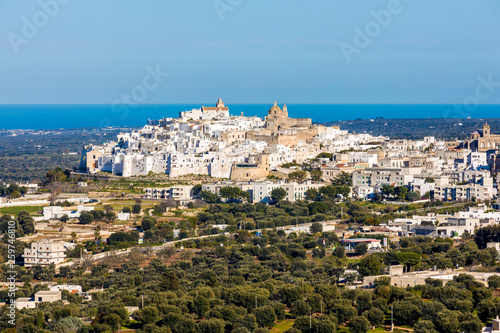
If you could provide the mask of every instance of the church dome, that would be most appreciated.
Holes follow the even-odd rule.
[[[281,111],[281,108],[278,106],[276,101],[275,101],[274,105],[271,107],[269,111]]]

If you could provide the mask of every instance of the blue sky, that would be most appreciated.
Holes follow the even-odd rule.
[[[397,5],[391,0],[318,0],[314,1],[280,0],[26,0],[0,0],[0,104],[61,103],[79,103],[110,104],[135,90],[144,93],[143,84],[151,70],[159,68],[170,74],[140,96],[139,103],[211,103],[220,96],[229,103],[269,103],[275,100],[285,103],[461,103],[481,90],[479,103],[500,104],[500,84],[481,88],[481,78],[500,82],[500,0],[400,0]],[[355,47],[356,27],[365,33],[370,28],[369,44]],[[379,13],[397,7],[383,25],[376,21],[373,12]],[[45,14],[42,4],[63,1],[52,16]],[[339,45],[349,45],[357,48],[348,61]],[[29,24],[35,25],[36,32],[25,33]]]

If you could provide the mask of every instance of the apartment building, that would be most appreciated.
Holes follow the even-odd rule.
[[[145,193],[144,197],[152,199],[172,199],[182,201],[184,201],[192,199],[192,193],[193,185],[177,185],[177,186],[165,188],[145,188]]]
[[[497,194],[497,189],[493,185],[493,179],[490,177],[471,177],[468,183],[459,185],[458,184],[440,185],[436,184],[434,191],[434,197],[444,201],[467,200],[473,200],[474,198],[481,201],[493,199]]]
[[[353,186],[377,186],[385,185],[404,186],[409,184],[414,178],[413,174],[408,174],[401,168],[386,168],[378,167],[362,170],[358,170],[353,172]]]
[[[67,250],[62,242],[53,242],[48,240],[46,241],[35,242],[31,243],[30,248],[26,248],[23,255],[25,267],[31,267],[37,265],[46,265],[64,263],[66,256],[65,251]]]
[[[412,231],[414,235],[434,237],[455,237],[459,238],[465,233],[473,234],[476,229],[484,227],[490,225],[492,225],[496,222],[492,219],[465,218],[455,217],[448,217],[445,222],[441,222],[438,226],[432,225],[414,225]]]

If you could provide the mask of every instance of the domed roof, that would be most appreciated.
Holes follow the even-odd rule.
[[[269,111],[281,111],[281,108],[278,106],[276,101],[275,100],[274,104]]]

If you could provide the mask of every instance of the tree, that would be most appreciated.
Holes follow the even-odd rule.
[[[425,180],[426,183],[435,183],[435,179],[431,177],[426,177]]]
[[[82,211],[79,218],[79,222],[82,224],[89,224],[93,222],[94,220],[94,215],[86,211]]]
[[[339,185],[341,186],[334,185],[336,186],[323,186],[319,188],[319,192],[321,200],[333,200],[336,198],[340,195],[344,197],[348,196],[351,190],[349,186],[343,185]]]
[[[357,315],[357,310],[349,303],[345,302],[339,303],[341,302],[336,302],[333,306],[331,310],[331,312],[338,320],[338,324],[342,324],[349,321],[354,317]],[[348,300],[343,300],[346,301]]]
[[[368,332],[370,324],[370,323],[366,317],[362,316],[356,316],[350,320],[349,323],[349,332],[356,333],[364,333]]]
[[[337,245],[333,251],[332,255],[337,257],[340,258],[344,258],[345,254],[345,250],[343,246],[339,245]]]
[[[322,233],[323,231],[323,226],[322,224],[318,222],[315,222],[311,224],[310,229],[310,233],[314,234],[317,233]]]
[[[405,325],[403,324],[412,325],[419,319],[420,309],[419,304],[414,301],[414,299],[406,299],[402,300],[394,302],[394,310],[393,314],[395,322],[400,325]]]
[[[420,193],[412,191],[406,194],[406,200],[410,201],[414,201],[420,199]]]
[[[224,333],[224,330],[225,324],[224,320],[215,318],[209,318],[211,319],[200,321],[198,324],[198,328],[197,332],[204,333]]]
[[[291,312],[294,316],[298,317],[300,316],[304,316],[308,315],[311,311],[311,307],[304,301],[303,300],[299,300],[295,302],[294,302],[291,307]]]
[[[294,181],[299,183],[303,182],[306,178],[307,176],[307,172],[302,170],[297,170],[299,171],[290,172],[292,173],[288,174],[288,181],[290,182],[294,182]]]
[[[471,313],[467,313],[460,318],[460,331],[466,333],[477,333],[482,332],[482,329],[483,325],[480,319],[479,318]]]
[[[65,215],[61,216],[60,220],[61,222],[65,222],[69,221],[69,218],[67,214],[63,214]]]
[[[222,187],[220,190],[220,196],[224,198],[231,202],[246,196],[244,193],[248,194],[248,192],[240,190],[238,187],[232,187],[228,186],[226,187]]]
[[[460,312],[456,311],[447,310],[443,310],[443,311],[439,313],[436,319],[436,323],[438,332],[447,333],[454,333],[458,331],[460,326],[459,317]]]
[[[203,200],[208,203],[215,203],[219,201],[217,194],[215,194],[209,191],[204,190],[200,192],[200,195]]]
[[[425,320],[421,319],[415,324],[415,328],[414,332],[417,333],[439,333],[435,330],[435,326],[434,323],[430,320]]]
[[[210,308],[210,304],[207,298],[204,297],[199,295],[200,296],[196,296],[193,300],[193,312],[197,314],[199,318],[203,318],[206,311],[207,312]]]
[[[35,322],[37,327],[44,328],[45,322],[45,317],[43,313],[44,312],[38,311],[37,314],[36,320]]]
[[[358,267],[358,271],[361,275],[365,276],[376,275],[381,275],[382,264],[379,256],[375,254],[372,254],[362,259],[359,263]]]
[[[147,216],[143,218],[141,224],[141,229],[145,231],[148,230],[154,229],[156,226],[156,221],[154,218]]]
[[[496,310],[496,306],[494,302],[490,299],[488,300],[484,300],[479,303],[476,308],[478,317],[479,317],[481,321],[486,322],[488,319],[493,317],[497,315]]]
[[[313,201],[317,199],[318,195],[318,190],[315,188],[311,188],[307,190],[306,191],[305,193],[307,200]]]
[[[370,321],[371,325],[377,327],[384,323],[385,317],[384,312],[377,308],[374,307],[364,312],[363,315]]]
[[[77,239],[77,235],[76,232],[72,232],[71,234],[71,238],[73,243],[76,243]]]
[[[132,213],[134,214],[138,214],[140,213],[142,208],[141,205],[142,204],[137,203],[132,206]]]
[[[400,263],[405,265],[406,267],[406,271],[410,271],[412,266],[414,266],[418,265],[421,261],[421,257],[419,254],[412,252],[400,252],[398,253],[397,253],[396,257]]]
[[[276,188],[271,191],[271,197],[273,201],[280,201],[286,198],[287,192],[283,188],[277,187],[279,188]]]
[[[496,289],[500,288],[500,276],[496,275],[490,275],[487,280],[488,282],[488,287],[491,289]]]
[[[22,211],[18,213],[17,219],[19,224],[22,229],[24,234],[27,235],[32,234],[35,232],[35,228],[33,219],[29,214],[29,213],[25,211]]]
[[[349,187],[353,185],[352,180],[352,175],[346,172],[342,171],[334,178],[332,179],[331,180],[332,185],[343,186],[341,185],[349,186]]]
[[[173,328],[172,332],[175,333],[195,333],[196,323],[193,318],[186,317],[182,317],[176,324]]]
[[[312,180],[316,182],[320,182],[322,178],[323,172],[320,170],[312,170],[309,172]]]
[[[295,319],[293,326],[294,327],[292,328],[304,333],[309,332],[310,332],[310,326],[314,327],[315,328],[317,324],[318,319],[314,317],[312,318],[309,316],[302,316]],[[315,332],[316,330],[312,331]]]
[[[142,323],[145,324],[150,324],[155,323],[158,319],[158,313],[159,315],[158,309],[154,306],[146,306],[146,307],[142,309],[140,318]]]
[[[315,258],[324,258],[326,255],[326,251],[324,247],[320,247],[322,248],[314,248],[312,251],[312,256]]]
[[[366,254],[368,250],[368,245],[366,243],[360,242],[362,243],[358,243],[355,247],[355,249],[354,249],[357,254],[360,255]]]
[[[381,191],[383,195],[387,197],[393,195],[394,195],[394,193],[395,187],[392,185],[383,185]]]
[[[179,279],[175,273],[171,271],[168,271],[164,273],[163,274],[160,286],[162,291],[174,291],[179,289],[180,285]]]
[[[256,318],[258,325],[262,327],[273,327],[276,320],[276,315],[273,307],[269,305],[264,306],[260,307],[254,309],[253,313]]]
[[[116,219],[116,214],[114,212],[110,211],[105,214],[105,218],[108,224],[109,223],[110,223]]]
[[[199,196],[201,191],[202,191],[202,185],[200,184],[196,184],[198,185],[193,186],[192,191],[191,189],[193,197],[195,197]]]
[[[317,201],[310,203],[308,206],[309,210],[309,214],[312,215],[319,213],[325,213],[329,208],[328,204],[324,202],[318,201]]]
[[[131,213],[131,211],[132,211],[130,207],[126,206],[122,208],[122,212],[125,213]]]
[[[404,186],[398,186],[394,188],[394,194],[395,194],[397,198],[401,200],[405,198],[406,194],[408,193],[408,189]]]

